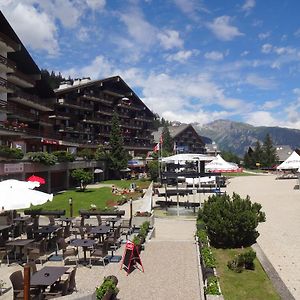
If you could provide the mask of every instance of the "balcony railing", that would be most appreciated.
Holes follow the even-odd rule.
[[[101,110],[97,111],[95,111],[99,114],[111,116],[113,115],[113,111],[111,110],[103,109],[101,106]]]
[[[14,72],[7,75],[8,76],[8,80],[17,85],[18,86],[20,86],[26,88],[34,87],[35,85],[35,80],[33,80],[30,76],[30,75],[25,74],[19,70],[16,69]]]
[[[12,61],[5,57],[1,55],[0,56],[0,64],[4,65],[7,69],[11,71],[15,71],[16,69],[16,64]]]
[[[14,85],[13,85],[5,79],[1,77],[0,78],[0,92],[12,92],[14,88]]]
[[[124,108],[132,110],[140,111],[144,108],[142,108],[136,106],[123,103],[119,103],[118,102],[117,107]]]
[[[112,102],[108,100],[106,100],[102,98],[93,96],[86,94],[85,93],[82,97],[82,99],[90,100],[104,104],[108,106],[112,106]]]
[[[111,121],[109,120],[101,120],[98,118],[88,116],[86,117],[82,120],[82,122],[87,123],[95,124],[104,125],[111,125]]]
[[[138,121],[149,122],[153,122],[153,119],[146,117],[142,116],[138,116],[138,117],[133,118]]]
[[[7,36],[1,32],[0,33],[0,41],[1,41],[7,45],[15,51],[16,51],[20,50],[21,46],[21,45],[17,43],[12,40]]]
[[[31,106],[37,107],[37,109],[45,111],[50,111],[52,110],[49,103],[47,103],[37,96],[35,95],[29,94],[25,92],[22,91],[15,86],[11,84],[11,85],[13,88],[14,93],[10,94],[9,97],[10,99],[15,101],[17,102],[21,102],[20,100],[25,100],[25,103],[22,101],[22,103],[26,105],[26,101],[28,105],[29,104],[28,102],[34,103]],[[38,106],[38,107],[36,106],[37,104]]]
[[[75,101],[68,99],[61,98],[57,100],[57,104],[58,104],[62,106],[70,107],[78,109],[83,110],[93,111],[94,109],[93,105],[89,105],[86,103],[82,103],[84,102],[79,103]]]
[[[8,114],[10,114],[14,116],[19,119],[24,120],[24,119],[32,121],[38,121],[39,119],[39,115],[31,112],[27,110],[20,108],[21,107],[11,102],[8,102],[7,107]]]

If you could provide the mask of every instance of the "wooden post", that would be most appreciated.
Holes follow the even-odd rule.
[[[133,210],[132,198],[130,198],[130,214],[129,225],[131,228],[132,224]]]
[[[26,264],[24,267],[24,300],[30,300],[30,266]]]

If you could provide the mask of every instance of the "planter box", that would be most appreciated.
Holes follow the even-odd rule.
[[[139,228],[140,228],[140,227],[145,221],[149,221],[150,223],[150,227],[153,227],[154,225],[154,216],[152,213],[152,215],[148,217],[144,216],[134,216],[132,219],[132,226]]]
[[[206,300],[224,300],[224,299],[223,295],[211,295],[207,294],[206,296]]]

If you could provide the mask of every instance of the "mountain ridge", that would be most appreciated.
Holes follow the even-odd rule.
[[[207,137],[216,142],[221,150],[231,151],[239,156],[243,156],[247,150],[249,146],[254,146],[254,145],[258,139],[262,143],[267,133],[270,133],[274,145],[288,145],[293,149],[299,148],[300,142],[300,130],[275,126],[271,127],[267,126],[254,126],[246,123],[220,119],[201,126],[201,125],[194,123],[193,126],[199,135]]]

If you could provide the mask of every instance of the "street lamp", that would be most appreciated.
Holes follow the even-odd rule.
[[[73,200],[71,196],[68,201],[69,201],[70,211],[70,217],[73,217]]]

